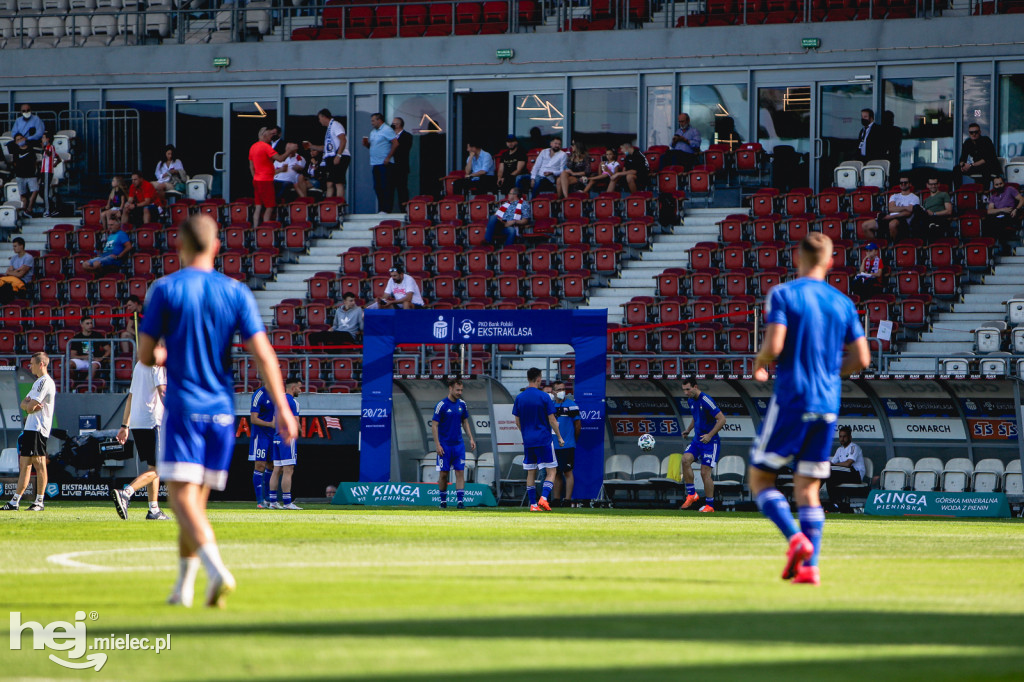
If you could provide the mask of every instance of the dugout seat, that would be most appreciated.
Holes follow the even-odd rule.
[[[943,492],[967,492],[970,482],[974,472],[974,467],[971,461],[966,458],[953,458],[947,462],[942,473],[941,480],[941,488]]]
[[[999,491],[1001,480],[1004,474],[1004,466],[1001,460],[993,458],[980,460],[975,467],[971,486],[974,491],[978,493],[987,493]]]
[[[894,457],[887,462],[881,474],[881,486],[883,490],[906,490],[910,482],[914,467],[912,460],[905,457]]]
[[[912,489],[916,491],[935,491],[940,484],[943,467],[941,460],[935,457],[923,457],[915,463],[912,475]]]

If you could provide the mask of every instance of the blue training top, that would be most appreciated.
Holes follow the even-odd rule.
[[[716,423],[716,416],[721,412],[714,400],[708,394],[701,392],[698,399],[687,399],[688,405],[691,411],[693,422],[694,437],[698,439],[712,430]],[[717,432],[712,438],[711,442],[719,441],[719,435]]]
[[[564,445],[558,445],[557,435],[551,434],[551,441],[555,448],[576,448],[575,433],[575,422],[580,421],[581,417],[580,410],[577,404],[572,399],[567,397],[560,403],[555,403],[557,419],[559,426],[559,430],[564,441]]]
[[[516,396],[513,406],[513,415],[519,417],[524,447],[550,447],[552,443],[551,427],[547,417],[556,413],[556,407],[551,396],[538,388],[528,387]]]
[[[209,415],[234,414],[233,379],[230,363],[232,339],[237,331],[244,342],[265,330],[253,295],[244,285],[217,272],[200,270],[190,267],[157,280],[149,290],[141,332],[155,339],[165,338],[167,350],[167,388],[165,406],[168,412]]]
[[[275,408],[268,392],[265,387],[261,387],[253,393],[250,412],[256,413],[258,418],[265,421],[273,423],[275,412]],[[272,427],[266,427],[253,424],[251,428],[253,435],[259,434],[270,435],[275,431]]]
[[[777,404],[806,413],[822,414],[839,414],[841,390],[840,372],[845,346],[865,336],[852,300],[825,282],[805,277],[773,287],[765,305],[765,324],[783,324],[787,329],[783,351],[777,361],[777,375],[774,386],[774,398]]]
[[[438,438],[441,445],[456,445],[463,444],[462,425],[463,420],[468,418],[468,409],[466,404],[463,400],[451,401],[447,396],[436,404],[432,420],[438,423]]]

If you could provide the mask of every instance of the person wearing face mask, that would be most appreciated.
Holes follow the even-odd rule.
[[[552,434],[558,473],[554,481],[553,502],[563,498],[564,504],[575,507],[582,504],[573,501],[574,476],[573,472],[576,441],[580,433],[582,424],[579,406],[567,394],[564,381],[554,381],[552,389],[556,410],[555,414],[564,443],[559,445],[556,436]]]
[[[11,131],[12,137],[19,135],[23,135],[31,144],[39,141],[45,131],[43,123],[39,116],[32,113],[31,105],[26,104],[21,105],[21,115],[15,122]]]
[[[25,218],[32,218],[31,212],[38,196],[39,186],[37,175],[37,160],[35,150],[22,133],[16,133],[12,142],[8,143],[8,152],[13,158],[13,169],[22,203],[21,215]]]
[[[876,124],[873,109],[866,108],[861,110],[861,117],[862,129],[859,133],[858,140],[858,159],[865,163],[886,158],[886,136],[882,127]]]

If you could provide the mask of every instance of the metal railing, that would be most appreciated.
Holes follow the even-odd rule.
[[[68,339],[63,353],[60,379],[62,392],[70,392],[73,374],[81,378],[75,382],[77,387],[85,384],[89,393],[96,392],[97,382],[103,376],[107,377],[106,386],[109,392],[113,392],[118,381],[126,386],[130,384],[135,355],[135,339],[114,337],[100,339],[83,337],[73,337]],[[89,363],[89,367],[84,370],[73,369],[71,361],[80,359],[71,357],[71,345],[76,342],[86,342],[87,355],[81,361]],[[116,379],[117,361],[128,359],[128,379]],[[110,345],[110,355],[95,355],[96,346]],[[129,344],[130,353],[122,353],[121,344]],[[92,367],[93,362],[99,363],[100,367],[96,368]]]

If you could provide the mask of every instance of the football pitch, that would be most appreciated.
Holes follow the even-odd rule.
[[[1020,521],[911,519],[829,515],[825,528],[821,588],[780,581],[785,544],[777,530],[757,514],[559,509],[542,515],[517,509],[479,510],[365,509],[311,505],[303,512],[259,511],[246,504],[214,504],[211,514],[225,560],[239,583],[225,610],[171,607],[163,603],[177,571],[174,523],[145,522],[145,504],[135,504],[129,522],[119,520],[109,503],[55,503],[43,513],[4,512],[0,517],[0,602],[23,623],[65,621],[88,632],[84,640],[108,656],[100,671],[66,669],[48,659],[50,654],[72,661],[75,650],[32,649],[33,630],[24,630],[19,651],[10,649],[10,619],[1,613],[0,679],[10,679],[483,681],[556,680],[946,680],[1021,679],[1024,667],[1024,527]],[[116,649],[116,638],[165,641],[165,651]],[[197,601],[206,583],[202,573],[197,583]]]

